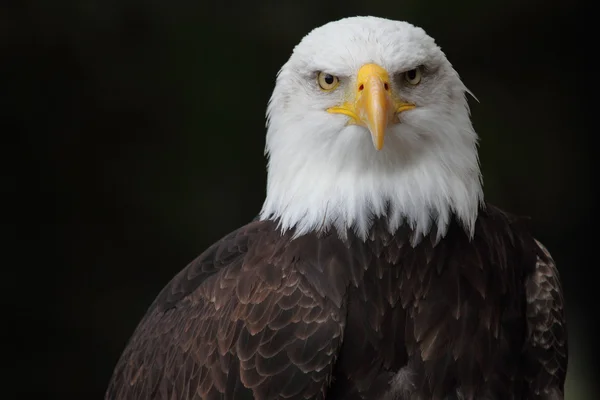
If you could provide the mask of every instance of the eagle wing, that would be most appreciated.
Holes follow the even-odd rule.
[[[549,252],[539,241],[535,240],[536,248],[536,261],[535,270],[528,278],[526,284],[527,315],[528,335],[526,354],[528,362],[528,378],[530,382],[530,391],[539,399],[556,400],[564,398],[564,383],[566,376],[568,357],[566,323],[564,311],[563,294],[558,271],[554,261]]]
[[[162,290],[133,334],[116,367],[106,394],[106,399],[322,399],[329,382],[343,330],[342,310],[317,292],[304,276],[308,266],[295,265],[296,260],[284,248],[288,242],[264,223],[255,221],[217,242],[183,270]]]

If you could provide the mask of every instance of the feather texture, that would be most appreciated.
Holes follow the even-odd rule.
[[[349,234],[344,240],[334,234],[307,234],[294,239],[294,231],[282,233],[273,221],[254,221],[220,240],[184,269],[160,293],[137,328],[117,364],[106,394],[106,399],[440,399],[562,399],[567,353],[562,297],[557,271],[547,251],[531,237],[525,225],[489,204],[479,212],[472,241],[458,222],[453,222],[442,240],[424,240],[413,248],[410,229],[390,234],[383,219],[375,222],[367,240]]]

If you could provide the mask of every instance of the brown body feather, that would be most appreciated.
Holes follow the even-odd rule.
[[[413,248],[410,230],[389,235],[382,220],[375,223],[368,240],[362,241],[351,234],[344,242],[334,234],[310,234],[291,240],[293,232],[280,233],[274,221],[255,221],[221,239],[177,275],[158,296],[132,336],[115,369],[105,399],[378,399],[382,398],[441,399],[562,399],[567,360],[566,334],[561,287],[556,269],[548,252],[534,240],[522,223],[489,205],[479,215],[472,241],[456,223],[451,225],[445,237],[436,243],[433,232]]]

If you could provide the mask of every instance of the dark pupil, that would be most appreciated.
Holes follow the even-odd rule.
[[[324,80],[328,85],[330,85],[334,83],[334,77],[332,75],[326,74]]]
[[[407,72],[407,78],[410,80],[414,80],[416,77],[416,69],[414,69]]]

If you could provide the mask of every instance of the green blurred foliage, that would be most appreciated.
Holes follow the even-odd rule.
[[[7,94],[2,100],[4,119],[26,150],[26,159],[16,167],[22,175],[14,185],[26,193],[21,203],[28,211],[17,216],[17,234],[27,240],[19,254],[34,254],[35,279],[28,280],[29,300],[14,300],[33,328],[19,338],[26,350],[17,361],[17,369],[38,374],[20,391],[80,398],[100,397],[125,343],[152,300],[173,275],[215,240],[253,218],[261,207],[265,188],[264,114],[277,72],[296,44],[310,29],[340,17],[365,14],[407,20],[423,28],[436,39],[479,101],[470,100],[475,128],[481,136],[480,154],[487,200],[515,213],[530,216],[537,235],[553,253],[563,277],[570,328],[571,364],[568,380],[568,400],[593,399],[590,321],[598,306],[588,302],[587,260],[591,257],[588,232],[594,199],[592,195],[590,109],[586,100],[592,92],[584,82],[587,65],[577,45],[584,26],[576,3],[508,0],[448,2],[444,1],[386,0],[225,2],[133,0],[13,2],[0,13],[5,74],[2,82]]]

